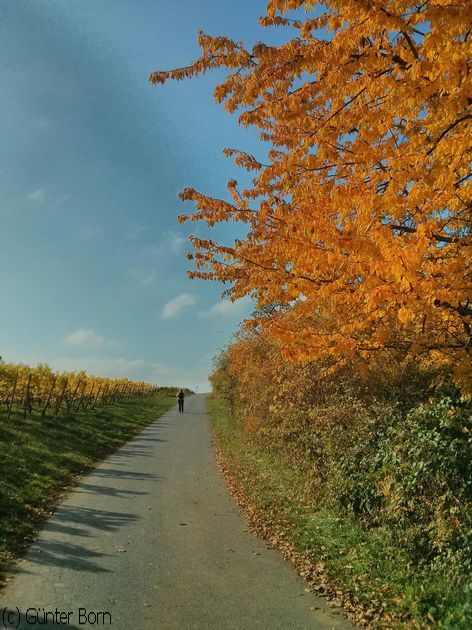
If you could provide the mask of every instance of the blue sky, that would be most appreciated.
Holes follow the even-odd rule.
[[[198,55],[197,30],[226,35],[252,43],[260,39],[276,41],[286,34],[259,29],[256,18],[264,13],[265,1],[193,0],[40,0],[3,0],[0,6],[1,99],[0,104],[0,204],[1,220],[0,243],[0,353],[7,362],[48,363],[55,369],[84,369],[91,373],[208,389],[207,377],[213,354],[229,340],[237,325],[252,309],[248,301],[231,304],[221,301],[222,285],[187,279],[187,234],[206,231],[195,224],[178,225],[176,215],[192,209],[177,198],[178,191],[188,185],[215,195],[226,195],[226,180],[240,176],[235,166],[221,154],[226,145],[261,154],[255,132],[238,127],[237,121],[213,102],[212,91],[221,74],[155,88],[148,83],[150,71],[186,65]],[[229,241],[238,235],[234,226],[220,226],[217,235]]]

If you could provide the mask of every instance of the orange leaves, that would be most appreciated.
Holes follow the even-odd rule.
[[[402,307],[403,308],[399,308],[397,312],[397,316],[400,322],[404,324],[408,324],[411,320],[412,318],[412,314],[410,310],[406,308]]]
[[[210,226],[222,221],[241,221],[247,224],[247,237],[232,248],[195,240],[197,269],[192,275],[229,282],[232,296],[253,295],[260,304],[274,303],[282,307],[275,314],[255,323],[275,337],[293,360],[368,353],[382,344],[395,344],[404,351],[436,357],[438,349],[450,364],[471,361],[472,293],[470,266],[471,226],[470,158],[472,122],[468,69],[472,40],[468,32],[472,18],[472,5],[465,0],[419,4],[401,0],[363,4],[353,0],[333,0],[329,3],[271,0],[261,24],[293,28],[297,36],[277,47],[259,43],[250,51],[225,37],[199,36],[203,56],[187,68],[153,74],[153,82],[184,78],[224,65],[231,73],[216,90],[215,95],[231,111],[238,110],[240,123],[257,127],[263,140],[272,144],[265,161],[243,151],[228,148],[224,154],[255,175],[252,186],[240,191],[232,179],[228,186],[232,204],[186,188],[181,197],[196,204],[196,213],[182,216],[180,220],[203,220]],[[289,11],[303,7],[308,11],[305,19],[291,19]]]
[[[237,165],[242,167],[249,171],[258,171],[262,168],[262,164],[257,161],[255,157],[244,152],[234,149],[225,148],[223,152],[226,157],[234,157]]]

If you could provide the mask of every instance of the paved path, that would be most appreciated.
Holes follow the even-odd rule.
[[[180,414],[173,408],[94,470],[57,509],[25,559],[17,564],[15,577],[0,595],[0,627],[16,627],[16,608],[20,613],[20,628],[62,627],[69,611],[69,628],[100,627],[111,618],[113,627],[124,630],[247,629],[288,630],[349,627],[340,614],[332,614],[323,600],[305,592],[305,584],[275,550],[267,549],[265,543],[246,532],[246,524],[218,474],[212,447],[210,422],[205,410],[205,396],[187,398],[185,413]],[[88,618],[91,623],[82,624],[86,618],[80,608],[92,613],[110,613]],[[65,614],[53,620],[50,614],[45,620],[43,612],[57,610]],[[38,608],[40,625],[33,624],[35,614],[25,612],[31,608]],[[8,606],[7,615],[2,620],[3,608]]]

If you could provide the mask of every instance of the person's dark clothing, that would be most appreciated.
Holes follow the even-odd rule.
[[[184,394],[182,390],[180,390],[177,396],[178,397],[179,411],[181,413],[185,412],[184,411]]]

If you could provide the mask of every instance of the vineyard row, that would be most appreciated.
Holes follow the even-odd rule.
[[[85,372],[73,372],[57,373],[53,371],[46,365],[38,365],[35,369],[24,365],[0,364],[0,405],[6,412],[8,420],[14,408],[20,409],[25,417],[35,409],[44,416],[49,415],[57,416],[62,408],[69,412],[81,409],[90,409],[153,395],[163,389],[169,390],[173,388],[159,388],[155,385],[143,382],[135,382],[125,378],[113,379],[86,375]]]

